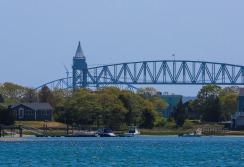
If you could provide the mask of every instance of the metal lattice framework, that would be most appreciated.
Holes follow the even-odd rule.
[[[212,62],[197,61],[175,60],[162,60],[160,61],[146,61],[123,63],[107,65],[100,66],[88,68],[86,85],[89,86],[102,87],[112,85],[130,85],[127,87],[134,87],[131,85],[142,84],[176,84],[174,85],[180,84],[203,85],[207,84],[226,85],[244,85],[244,66],[228,64]],[[66,86],[62,88],[72,88],[72,78],[63,78],[48,83],[43,85],[51,85],[50,88],[55,88],[59,87]]]

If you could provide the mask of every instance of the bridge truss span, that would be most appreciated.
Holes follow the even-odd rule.
[[[129,84],[181,84],[206,84],[229,85],[244,85],[244,66],[211,62],[178,60],[163,60],[159,61],[145,61],[124,63],[108,65],[100,66],[96,67],[88,68],[87,79],[87,84],[89,85],[93,84],[98,86],[102,84],[103,85],[116,84],[120,83]]]
[[[244,66],[220,63],[212,62],[199,61],[173,60],[162,60],[160,61],[147,61],[133,62],[113,64],[94,67],[89,68],[85,69],[86,73],[81,72],[75,77],[79,78],[68,77],[59,79],[49,82],[38,87],[35,89],[40,89],[45,86],[48,86],[51,90],[58,89],[73,89],[74,87],[74,81],[78,81],[75,86],[76,87],[80,87],[78,85],[86,85],[86,87],[98,87],[115,86],[123,89],[136,90],[135,85],[144,85],[149,84],[162,85],[166,84],[181,85],[203,85],[207,84],[226,85],[244,85]]]

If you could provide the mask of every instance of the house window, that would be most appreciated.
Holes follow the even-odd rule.
[[[19,118],[24,118],[24,109],[23,108],[19,108],[19,112],[18,110],[19,113],[18,114]]]
[[[41,113],[41,115],[49,115],[50,114],[49,110],[42,110]]]
[[[18,113],[17,110],[13,110],[13,111],[16,117],[17,115],[18,117]]]
[[[32,110],[27,110],[26,113],[26,115],[34,115],[34,111]]]

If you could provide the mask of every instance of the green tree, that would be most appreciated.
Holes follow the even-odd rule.
[[[155,126],[155,124],[157,113],[155,110],[154,106],[152,104],[148,102],[144,102],[144,105],[142,111],[142,116],[141,120],[142,118],[140,125],[140,127],[144,128],[148,128],[151,129]]]
[[[54,108],[59,105],[64,103],[66,99],[71,97],[71,92],[67,90],[61,89],[55,89],[52,91],[53,99],[52,101],[53,107]]]
[[[167,108],[168,106],[168,104],[161,98],[160,94],[155,88],[151,87],[148,87],[144,88],[139,88],[137,91],[137,95],[138,95],[147,100],[151,102],[154,106],[158,112],[162,114],[163,110]],[[161,115],[159,114],[159,116],[163,116]]]
[[[31,103],[38,102],[37,93],[38,92],[34,89],[30,88],[26,88],[25,92],[21,101],[22,102]]]
[[[43,103],[49,103],[53,108],[54,106],[54,96],[51,90],[46,86],[44,86],[39,92],[39,101]]]
[[[220,117],[221,113],[219,99],[220,94],[222,89],[221,88],[220,86],[214,85],[206,85],[198,92],[197,99],[192,101],[191,104],[190,104],[194,112],[195,113],[196,113],[203,117],[203,121],[210,121],[210,122],[219,120],[219,118],[215,118],[219,115]]]
[[[186,107],[183,105],[182,98],[174,109],[175,110],[171,113],[173,114],[171,114],[175,121],[178,126],[182,127],[185,122],[185,121],[187,118],[188,117]]]
[[[203,102],[207,99],[209,99],[207,98],[211,96],[215,97],[218,97],[220,95],[222,88],[220,86],[216,85],[207,85],[203,87],[202,88],[198,93],[197,98],[203,101]]]
[[[236,112],[238,107],[237,104],[238,106],[238,99],[237,101],[238,95],[235,93],[230,93],[220,97],[221,109],[222,114],[222,118],[224,121],[229,120],[230,116]]]
[[[0,85],[0,94],[2,94],[3,98],[4,98],[6,103],[21,102],[21,101],[24,96],[26,92],[27,88],[16,84],[14,84],[10,82],[5,82],[4,84]]]
[[[109,87],[97,88],[97,93],[113,94],[114,95],[119,96],[119,95],[121,91],[119,88],[112,86]]]
[[[124,107],[122,102],[118,99],[117,94],[118,93],[112,94],[108,94],[108,92],[104,93],[100,93],[99,96],[99,101],[102,108],[102,112],[101,113],[104,123],[107,127],[118,129],[124,123],[125,115],[126,114],[128,110]]]
[[[203,120],[207,122],[215,122],[222,121],[224,120],[220,120],[220,117],[222,113],[221,114],[220,106],[220,102],[219,97],[214,97],[216,96],[212,95],[210,96],[209,96],[205,102],[204,111],[202,112]]]
[[[186,129],[188,129],[192,128],[193,124],[191,120],[186,119],[182,127]]]
[[[231,87],[226,87],[221,90],[220,95],[221,96],[223,96],[234,93],[237,94],[239,94],[240,90],[240,87],[236,86],[229,86]]]
[[[140,88],[137,90],[137,94],[146,99],[147,99],[153,96],[157,95],[157,93],[158,93],[156,89],[152,87],[147,87],[143,88]]]
[[[137,125],[141,119],[142,114],[142,110],[143,106],[142,105],[144,100],[139,96],[128,90],[123,90],[119,96],[119,100],[123,103],[123,106],[127,109],[128,113],[127,111],[125,118],[125,121],[128,126],[135,125]]]
[[[98,96],[95,94],[88,92],[85,91],[87,90],[81,90],[80,92],[76,92],[70,100],[69,106],[69,110],[72,110],[73,112],[74,117],[73,120],[84,125],[89,125],[93,124],[96,118],[96,115],[98,115],[97,111],[101,111],[101,107],[98,102]]]
[[[158,127],[163,127],[167,125],[167,118],[160,116],[162,117],[157,117],[155,121],[155,126]]]

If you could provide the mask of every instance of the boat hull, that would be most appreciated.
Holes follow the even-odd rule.
[[[76,137],[98,137],[98,134],[94,132],[77,132],[72,135],[69,136]]]
[[[141,133],[124,133],[124,137],[138,137],[140,134]]]
[[[112,133],[99,133],[101,134],[97,134],[101,137],[116,137],[118,136]]]
[[[98,129],[96,133],[101,137],[118,137],[118,136],[111,132],[112,131],[108,128],[101,128],[99,129]]]

